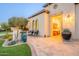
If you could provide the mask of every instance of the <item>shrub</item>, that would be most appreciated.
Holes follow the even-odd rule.
[[[12,40],[12,34],[8,34],[8,33],[4,35],[4,39],[8,39],[9,41]]]
[[[24,31],[28,31],[29,29],[25,26],[27,25],[22,25],[18,28]]]

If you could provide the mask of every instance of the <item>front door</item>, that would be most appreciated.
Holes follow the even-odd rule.
[[[50,22],[50,30],[51,32],[50,33],[51,37],[56,38],[61,38],[61,34],[62,28],[61,30],[62,27],[61,26],[62,22],[61,24],[62,18],[62,14],[58,15],[56,15],[51,17]]]

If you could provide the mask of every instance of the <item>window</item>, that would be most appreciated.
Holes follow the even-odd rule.
[[[38,18],[35,22],[35,30],[38,30]]]
[[[32,22],[32,30],[34,30],[34,19]]]

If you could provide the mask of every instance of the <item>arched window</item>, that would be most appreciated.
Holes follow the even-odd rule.
[[[38,18],[35,22],[35,30],[38,30]]]
[[[34,30],[34,19],[32,22],[32,30]]]

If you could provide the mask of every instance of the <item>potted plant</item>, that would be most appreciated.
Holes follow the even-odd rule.
[[[62,33],[62,35],[63,39],[68,40],[70,40],[71,36],[72,35],[70,30],[68,29],[64,29]]]
[[[23,42],[26,42],[27,40],[27,33],[28,29],[25,25],[21,25],[20,29],[22,30],[21,33],[21,38]]]

